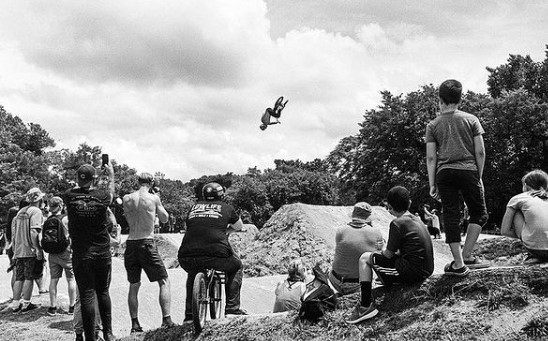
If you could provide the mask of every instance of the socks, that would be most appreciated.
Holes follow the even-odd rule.
[[[372,299],[371,295],[372,287],[372,283],[371,281],[367,282],[366,281],[362,281],[361,283],[360,281],[361,291],[361,306],[365,307],[369,307],[371,303]]]

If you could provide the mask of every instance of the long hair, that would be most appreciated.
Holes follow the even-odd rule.
[[[548,187],[548,174],[540,169],[536,169],[527,173],[522,179],[522,183],[534,190],[530,195],[536,196],[544,200],[548,200],[548,195],[547,191]]]

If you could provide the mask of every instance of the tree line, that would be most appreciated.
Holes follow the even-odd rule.
[[[159,179],[162,200],[167,210],[177,218],[177,228],[182,228],[183,218],[197,198],[200,186],[210,181],[220,182],[226,189],[226,200],[236,208],[246,222],[262,227],[272,214],[283,205],[297,202],[321,205],[351,205],[360,199],[376,205],[382,202],[388,189],[395,185],[404,185],[412,192],[413,211],[419,211],[424,203],[434,207],[440,206],[428,196],[428,182],[425,160],[425,125],[435,117],[438,109],[437,88],[431,84],[409,93],[396,95],[382,90],[382,99],[378,108],[366,110],[357,133],[343,138],[327,157],[306,162],[299,160],[274,160],[274,168],[262,170],[253,167],[241,175],[230,173],[204,176],[185,182],[169,179]],[[494,68],[488,67],[487,94],[468,92],[464,95],[460,108],[477,116],[485,130],[484,136],[487,155],[484,178],[487,206],[490,213],[490,226],[500,224],[507,200],[521,191],[521,176],[533,168],[548,169],[548,44],[544,61],[534,62],[530,56],[510,55],[506,63]],[[55,150],[55,140],[38,124],[23,122],[19,117],[7,112],[0,104],[0,218],[12,206],[17,205],[20,198],[30,187],[37,186],[47,193],[58,194],[74,185],[76,169],[83,163],[90,163],[98,167],[101,162],[101,147],[81,144],[76,151],[65,149]],[[119,198],[137,188],[136,169],[112,159],[115,172],[116,192]]]

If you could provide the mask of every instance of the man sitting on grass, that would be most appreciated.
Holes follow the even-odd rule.
[[[388,191],[387,198],[389,212],[396,217],[390,224],[388,242],[385,250],[381,252],[365,252],[359,259],[359,277],[361,289],[361,302],[356,306],[348,323],[354,324],[372,318],[377,315],[378,311],[375,307],[372,296],[372,271],[374,270],[384,285],[389,286],[393,284],[413,284],[423,281],[433,273],[434,267],[433,248],[431,239],[427,229],[420,219],[408,211],[411,203],[408,189],[397,185]]]

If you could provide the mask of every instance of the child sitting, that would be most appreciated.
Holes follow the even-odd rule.
[[[298,310],[301,305],[301,298],[306,291],[305,276],[305,268],[299,258],[290,262],[288,269],[288,278],[278,283],[275,292],[276,298],[273,310],[274,313],[287,311],[290,310]]]
[[[530,253],[524,263],[528,264],[538,263],[542,261],[548,261],[548,195],[547,191],[548,185],[548,174],[541,170],[533,170],[525,175],[522,179],[522,187],[523,193],[517,195],[511,198],[507,205],[507,209],[503,218],[501,229],[501,234],[511,237],[521,239],[524,245]]]

